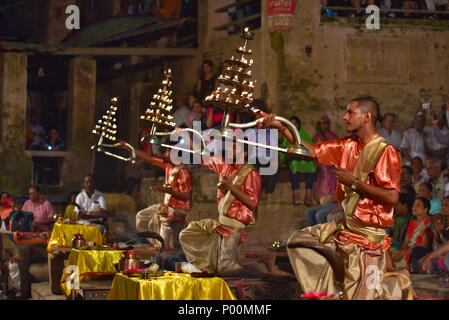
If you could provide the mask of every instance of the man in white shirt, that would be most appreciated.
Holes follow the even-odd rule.
[[[444,115],[440,114],[432,118],[438,117],[435,127],[429,126],[424,127],[425,139],[425,143],[431,158],[435,158],[439,159],[444,162],[446,162],[449,149],[448,145],[444,144],[445,141],[441,141],[440,136],[445,136],[449,137],[449,131],[444,124],[443,116]]]
[[[184,96],[180,94],[179,93],[176,97],[176,109],[173,114],[173,122],[175,122],[177,127],[187,126],[186,125],[188,118],[191,109],[186,105]]]
[[[95,181],[93,176],[89,174],[85,178],[83,184],[84,188],[77,196],[75,201],[79,208],[76,205],[75,209],[75,213],[77,213],[79,219],[89,220],[90,222],[99,226],[101,232],[104,233],[105,229],[104,224],[104,218],[106,218],[106,199],[104,194],[95,189]]]
[[[393,129],[395,122],[396,117],[394,113],[386,113],[383,118],[382,125],[382,129],[381,127],[378,131],[380,135],[380,136],[384,137],[388,142],[399,148],[401,143],[401,134],[397,131]]]
[[[426,161],[426,168],[430,178],[430,182],[433,188],[433,197],[442,201],[444,196],[446,187],[449,181],[449,180],[444,174],[441,168],[441,161],[437,159],[430,159]]]
[[[410,163],[413,157],[419,156],[425,163],[426,159],[425,139],[424,135],[425,119],[423,112],[418,112],[417,116],[416,116],[413,128],[410,128],[404,131],[402,139],[400,146],[403,157],[403,165],[410,166]]]

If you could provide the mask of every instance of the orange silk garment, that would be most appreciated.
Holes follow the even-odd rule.
[[[219,178],[219,181],[224,177],[228,176],[231,182],[235,174],[239,167],[233,164],[226,164],[224,160],[218,157],[213,156],[206,159],[207,160],[202,160],[202,165],[207,167],[218,174]],[[251,210],[244,204],[240,200],[236,198],[232,203],[226,215],[227,217],[235,219],[247,225],[255,222],[254,211]],[[251,200],[258,204],[258,197],[261,187],[261,180],[260,175],[257,170],[252,170],[245,179],[240,188],[240,190],[249,196]],[[227,194],[218,189],[217,192],[217,204]]]
[[[318,162],[330,166],[332,161],[334,164],[351,172],[353,172],[356,164],[361,152],[366,144],[363,144],[357,136],[352,136],[343,138],[336,140],[328,141],[315,144],[314,147],[317,157]],[[375,166],[370,172],[366,183],[373,186],[400,191],[401,160],[399,150],[390,144],[385,147],[378,160]],[[368,225],[383,227],[391,226],[394,222],[393,217],[394,206],[377,200],[366,197],[362,193],[360,200],[354,213],[354,217],[358,220]],[[337,200],[342,203],[344,196],[344,189],[343,184],[337,182]],[[367,142],[378,133],[377,132],[369,138]]]
[[[172,190],[179,192],[191,192],[193,187],[193,180],[191,172],[186,168],[181,168],[174,179],[171,185]],[[160,157],[154,157],[153,155],[151,163],[165,170],[165,183],[169,183],[169,178],[172,170],[177,166],[170,162],[164,161],[164,159]],[[177,209],[188,211],[191,209],[192,205],[191,199],[185,201],[171,196],[169,201],[168,206],[172,208]]]

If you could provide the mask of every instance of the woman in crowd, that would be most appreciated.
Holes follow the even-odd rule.
[[[213,64],[211,60],[205,60],[202,66],[202,70],[203,72],[201,77],[198,81],[197,83],[196,90],[195,90],[199,97],[199,100],[203,101],[205,97],[214,91],[217,85],[217,76],[213,71]]]
[[[190,109],[191,109],[188,115],[188,117],[186,123],[185,123],[188,128],[192,128],[193,124],[193,121],[196,116],[196,114],[194,110],[193,109],[193,105],[197,100],[198,102],[198,96],[196,93],[192,92],[193,93],[190,93],[187,99],[187,104]],[[205,111],[203,107],[202,113],[203,112]]]
[[[317,177],[315,187],[314,198],[318,203],[322,197],[331,195],[336,192],[336,184],[337,182],[336,177],[332,170],[332,167],[326,165],[318,164]],[[313,143],[317,143],[330,140],[335,140],[339,138],[335,133],[330,130],[331,123],[329,117],[325,115],[318,122],[316,128],[317,132],[313,138]]]
[[[415,219],[411,220],[407,229],[406,236],[401,247],[397,252],[393,251],[393,259],[395,262],[395,267],[399,269],[407,266],[420,259],[431,250],[433,240],[433,236],[430,227],[430,215],[429,217],[430,201],[427,199],[419,196],[414,202],[412,210]]]
[[[280,162],[289,166],[290,172],[291,184],[292,188],[293,204],[296,205],[302,204],[300,192],[300,178],[302,174],[305,177],[306,187],[305,203],[308,207],[313,205],[312,189],[316,179],[317,166],[315,161],[306,158],[302,159],[292,159],[283,153],[279,153]],[[309,134],[301,127],[301,121],[298,117],[294,116],[288,119],[295,125],[299,132],[301,139],[306,141],[310,144],[314,144]],[[283,136],[279,144],[280,147],[287,148],[292,144]]]
[[[200,125],[201,131],[205,130],[207,128],[206,121],[206,117],[203,111],[203,106],[201,102],[199,101],[195,101],[193,104],[192,109],[193,114],[194,112],[194,117],[192,121],[192,125],[194,121],[199,121]]]

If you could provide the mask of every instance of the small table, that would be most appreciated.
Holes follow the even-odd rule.
[[[62,274],[60,282],[61,287],[65,295],[68,296],[71,294],[71,289],[66,287],[66,281],[75,268],[79,273],[79,282],[82,282],[87,276],[97,276],[114,275],[116,271],[114,264],[118,263],[122,254],[122,250],[106,250],[84,249],[72,249],[65,268]]]
[[[58,247],[62,247],[71,248],[72,240],[74,234],[79,233],[83,234],[84,239],[88,242],[93,242],[97,244],[97,245],[101,245],[103,240],[101,233],[98,227],[93,225],[85,225],[74,223],[60,222],[54,223],[54,225],[50,239],[48,243],[47,250],[49,254],[52,254],[52,246]]]
[[[116,273],[109,293],[108,300],[237,300],[224,280],[218,277],[204,278],[193,278],[190,274],[167,272],[164,276],[149,278],[151,279],[143,279],[126,276],[120,273]]]

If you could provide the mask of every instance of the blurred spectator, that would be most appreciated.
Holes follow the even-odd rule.
[[[445,147],[440,149],[440,150],[435,156],[439,158],[445,165],[449,164],[449,131],[445,125],[446,121],[445,119],[444,112],[440,114],[435,115],[432,119],[433,131],[433,135],[437,143]],[[445,112],[449,114],[449,109]]]
[[[104,194],[96,189],[96,184],[93,175],[89,174],[84,178],[83,184],[84,188],[77,196],[76,199],[76,204],[79,206],[76,206],[75,211],[78,215],[78,219],[83,219],[95,224],[99,227],[102,234],[106,231],[105,227],[106,209],[106,199]]]
[[[1,218],[5,225],[5,229],[7,230],[11,229],[9,227],[10,222],[9,218],[10,214],[12,211],[16,211],[18,210],[15,204],[13,197],[6,193],[3,193],[1,198],[0,215]]]
[[[403,165],[410,165],[412,158],[418,156],[424,161],[426,160],[426,153],[424,136],[425,118],[423,112],[418,112],[414,122],[414,127],[406,130],[403,134],[402,140],[400,146],[403,157]]]
[[[73,221],[74,221],[78,220],[75,211],[76,206],[78,206],[76,203],[76,197],[79,192],[78,191],[74,191],[69,194],[68,199],[69,202],[65,210],[64,217],[65,219],[69,219]]]
[[[256,167],[257,170],[261,173],[261,189],[259,197],[260,200],[265,200],[268,194],[272,194],[274,192],[275,188],[278,166],[274,164],[278,161],[278,157],[277,152],[264,148],[260,147],[248,146],[248,162]],[[277,146],[278,141],[271,141],[270,132],[270,128],[262,129],[252,128],[249,130],[254,130],[255,138],[254,136],[255,142],[265,145],[270,145]],[[264,112],[267,112],[267,108],[263,100],[258,99],[254,99],[250,107],[256,108]],[[262,117],[259,112],[255,116],[251,115],[247,115],[242,118],[246,122],[250,122]],[[262,174],[261,171],[262,168],[272,168],[276,166],[276,172],[269,174]]]
[[[392,247],[393,259],[395,262],[395,267],[399,268],[407,266],[412,262],[417,261],[423,257],[426,253],[430,252],[433,238],[431,229],[430,228],[430,219],[429,215],[430,203],[426,198],[419,197],[413,202],[412,212],[416,219],[411,220],[407,229],[406,236],[400,249],[396,251]]]
[[[315,187],[314,198],[319,203],[321,198],[336,193],[336,186],[337,182],[336,177],[332,170],[332,166],[318,164],[317,173],[317,177]],[[313,143],[317,143],[330,140],[335,140],[339,138],[335,133],[330,130],[331,122],[328,116],[323,116],[318,122],[316,126],[316,133],[313,138]]]
[[[200,79],[198,80],[197,85],[195,90],[199,97],[199,100],[202,101],[204,100],[206,96],[210,95],[215,89],[217,85],[217,75],[213,71],[213,64],[211,60],[207,60],[203,62],[202,69],[202,74]]]
[[[392,229],[391,236],[393,243],[391,246],[393,248],[400,248],[405,238],[407,229],[410,222],[413,217],[412,211],[413,203],[415,199],[414,195],[409,193],[399,193],[399,200],[396,204],[394,208],[394,225]]]
[[[427,199],[430,201],[433,197],[433,187],[431,183],[429,182],[424,182],[419,185],[419,189],[417,195],[418,197],[422,197]]]
[[[336,208],[338,204],[336,198],[335,194],[333,200],[328,203],[309,208],[305,211],[305,214],[308,227],[315,226],[313,225],[319,224],[323,224],[327,222],[327,219],[328,215],[332,213]]]
[[[438,114],[433,116],[433,121],[435,121],[435,117],[437,118],[437,122],[436,127],[425,126],[424,130],[425,134],[425,144],[427,148],[428,153],[431,158],[435,158],[441,160],[442,162],[446,162],[449,151],[449,145],[440,143],[441,137],[447,136],[449,139],[449,130],[445,127],[444,122],[444,118],[442,114]]]
[[[430,178],[428,174],[426,169],[424,167],[424,163],[421,157],[415,156],[417,157],[413,157],[411,162],[411,166],[413,170],[413,177],[412,179],[413,183],[419,182],[420,183],[429,181]]]
[[[140,197],[140,189],[141,181],[146,164],[143,160],[142,162],[140,158],[136,163],[130,163],[126,165],[125,170],[125,188],[124,193],[125,193],[134,198],[137,199]]]
[[[21,298],[22,296],[20,284],[20,274],[15,274],[17,269],[19,269],[18,262],[20,260],[20,256],[18,248],[16,244],[5,234],[0,234],[0,249],[0,272],[2,279],[3,284],[6,286],[2,288],[4,295],[10,299],[13,298]]]
[[[439,199],[443,199],[444,194],[446,185],[448,184],[449,180],[444,174],[441,168],[441,161],[437,159],[430,159],[426,161],[426,169],[428,173],[430,178],[430,182],[433,188],[433,198]]]
[[[302,174],[305,178],[306,184],[306,193],[304,202],[307,206],[311,206],[313,201],[312,189],[316,179],[317,164],[314,160],[306,159],[292,159],[283,153],[279,153],[280,163],[282,163],[289,165],[292,190],[293,202],[296,206],[301,203],[300,184],[300,178]],[[304,130],[298,117],[294,116],[288,119],[295,125],[299,132],[301,139],[306,141],[311,144],[314,144],[309,134]],[[291,146],[291,143],[283,136],[280,142],[279,146],[285,148]]]
[[[429,254],[427,254],[423,260],[422,267],[423,270],[428,272],[447,271],[449,270],[449,227],[448,223],[449,211],[449,197],[445,197],[442,202],[441,215],[436,215],[434,222],[434,233],[436,246],[434,247],[434,251]]]
[[[210,107],[210,108],[207,109],[206,116],[206,124],[207,128],[214,128],[219,127],[222,123],[222,122],[224,115],[224,111]],[[230,121],[233,122],[234,120],[234,113],[230,112]]]
[[[160,0],[156,2],[159,4],[154,7],[154,14],[160,18],[164,20],[177,20],[180,18],[180,14],[182,5],[182,1],[180,0]]]
[[[43,128],[39,123],[39,114],[35,111],[31,111],[30,115],[30,119],[28,125],[26,129],[26,148],[30,150],[40,150],[41,145],[41,141],[45,134],[45,132]]]
[[[175,122],[177,127],[182,127],[182,126],[186,127],[186,122],[187,122],[190,111],[191,111],[189,107],[186,105],[185,96],[181,94],[177,94],[176,96],[175,103],[176,108],[173,114],[173,122]]]
[[[395,123],[396,117],[394,113],[386,113],[383,118],[382,121],[382,127],[378,131],[380,135],[381,136],[385,138],[388,142],[399,148],[399,147],[401,143],[401,134],[393,128]]]
[[[193,124],[195,121],[199,122],[201,130],[200,134],[201,133],[205,130],[207,129],[206,120],[206,116],[204,112],[203,111],[203,107],[200,101],[195,101],[193,104],[192,111],[194,115],[194,116],[192,120],[192,126],[189,128],[193,128]],[[198,126],[198,124],[195,125]]]
[[[413,183],[413,169],[408,166],[402,166],[401,175],[401,187],[406,186],[411,186],[414,188],[415,192],[418,192],[419,186],[419,182],[417,182]]]
[[[193,126],[193,121],[195,117],[196,119],[196,113],[193,109],[193,105],[195,101],[198,101],[198,97],[196,93],[190,93],[187,99],[187,104],[190,110],[188,116],[186,123],[185,123],[188,128],[192,128]],[[207,110],[204,107],[203,106],[202,113]]]
[[[28,193],[29,199],[23,205],[21,210],[31,212],[33,213],[33,229],[36,231],[49,230],[50,225],[55,214],[52,204],[49,201],[40,199],[40,192],[38,186],[30,186],[28,189]]]
[[[435,11],[437,10],[436,6],[440,6],[441,7],[440,10],[448,10],[448,0],[425,0],[427,10],[431,11]]]
[[[48,131],[48,135],[44,137],[43,141],[42,139],[40,150],[52,151],[63,151],[65,148],[65,143],[63,139],[59,136],[59,133],[56,128],[52,128]]]

